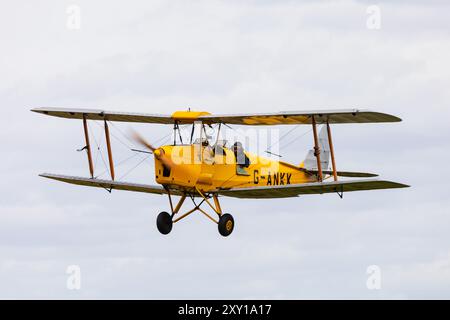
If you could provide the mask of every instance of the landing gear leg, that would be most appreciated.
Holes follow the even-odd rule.
[[[213,194],[212,196],[214,201],[214,206],[209,202],[207,197],[199,190],[197,189],[198,193],[202,196],[208,205],[217,213],[219,217],[219,221],[217,222],[218,226],[218,230],[221,235],[225,237],[229,236],[232,232],[234,228],[234,219],[232,215],[227,213],[223,215],[222,211],[217,194]]]
[[[165,235],[170,233],[172,229],[173,225],[173,218],[175,214],[179,211],[186,197],[186,195],[182,195],[178,203],[174,209],[173,205],[171,195],[169,191],[168,190],[168,194],[170,206],[172,214],[168,214],[170,213],[164,211],[160,213],[159,214],[157,218],[157,227],[160,233]]]
[[[197,188],[196,190],[203,199],[197,204],[194,199],[194,195],[190,195],[195,207],[180,216],[177,215],[187,195],[183,193],[175,208],[173,205],[170,192],[166,189],[168,194],[170,206],[172,214],[165,212],[160,213],[157,218],[157,227],[160,233],[167,234],[171,232],[173,224],[183,219],[195,211],[199,211],[212,221],[218,225],[218,230],[221,235],[225,237],[229,236],[234,229],[234,219],[229,213],[223,214],[222,211],[217,194],[205,194]],[[217,220],[200,207],[205,201],[214,211],[218,215],[219,219]],[[214,204],[209,201],[212,197]]]

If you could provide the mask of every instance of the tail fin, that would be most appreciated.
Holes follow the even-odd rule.
[[[319,140],[320,154],[322,170],[324,171],[328,170],[329,166],[330,152],[329,146],[328,135],[326,125],[323,125],[320,131],[318,136]],[[318,171],[316,157],[314,154],[314,149],[310,149],[308,153],[302,164],[299,166],[309,170],[314,171]]]

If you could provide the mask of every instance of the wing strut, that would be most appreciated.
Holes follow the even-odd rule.
[[[81,150],[86,149],[87,153],[90,174],[92,179],[94,177],[94,167],[92,159],[92,154],[90,144],[88,127],[87,120],[87,116],[85,113],[83,116],[83,124],[86,146]],[[110,134],[109,127],[106,120],[104,120],[104,124],[105,136],[107,148],[111,178],[113,182],[115,179],[114,165],[112,153]]]
[[[320,150],[318,138],[316,125],[316,121],[314,115],[312,115],[312,122],[314,141],[314,155],[316,156],[318,172],[318,179],[321,183],[323,179],[322,167],[321,164],[320,154]]]
[[[84,133],[85,137],[87,154],[89,165],[89,169],[91,177],[92,178],[94,178],[94,169],[92,159],[91,150],[90,146],[88,128],[87,123],[87,119],[86,114],[83,114],[83,121]]]
[[[329,121],[328,120],[326,124],[327,128],[328,138],[328,142],[329,146],[331,159],[332,163],[332,169],[334,180],[335,181],[337,181],[338,180],[337,175],[337,173],[335,161],[333,144],[332,140],[331,129],[329,123]]]
[[[110,168],[111,179],[114,181],[115,177],[114,166],[112,154],[111,143],[110,139],[109,128],[106,120],[104,120],[105,137],[107,145],[108,157]]]

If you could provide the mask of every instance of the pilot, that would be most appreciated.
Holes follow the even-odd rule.
[[[203,161],[208,164],[213,164],[214,162],[214,155],[215,151],[213,147],[211,146],[207,137],[206,139],[202,141],[202,146],[204,147],[203,152]]]
[[[244,168],[248,168],[250,164],[250,160],[246,155],[242,146],[242,142],[235,142],[233,145],[232,149],[234,153],[236,160],[236,173],[240,175],[248,175],[248,172]]]

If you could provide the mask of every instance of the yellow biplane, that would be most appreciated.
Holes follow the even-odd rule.
[[[91,178],[51,174],[40,174],[43,177],[78,185],[103,188],[109,190],[121,190],[168,195],[170,212],[161,212],[157,217],[157,228],[163,234],[168,234],[172,229],[173,224],[198,210],[218,225],[219,233],[223,236],[229,236],[234,228],[234,219],[229,213],[223,213],[218,197],[223,196],[241,198],[286,198],[309,194],[336,193],[342,198],[344,192],[408,187],[407,185],[373,178],[376,174],[357,172],[338,171],[336,167],[330,125],[344,123],[365,123],[398,122],[402,120],[389,114],[357,109],[322,111],[297,111],[255,114],[215,115],[206,112],[190,111],[177,111],[171,115],[149,114],[80,109],[52,108],[38,108],[31,111],[51,116],[82,120],[86,145],[82,150],[86,150]],[[312,125],[314,145],[303,162],[297,165],[256,155],[244,150],[241,143],[235,142],[232,146],[228,146],[226,141],[214,141],[207,135],[205,126],[216,126],[220,132],[220,125],[245,125],[256,126],[279,125],[300,125]],[[114,167],[108,122],[152,123],[173,125],[174,135],[174,144],[155,147],[135,132],[133,136],[136,141],[154,155],[155,178],[158,185],[152,185],[115,181]],[[89,120],[103,121],[111,181],[95,178],[87,124]],[[192,125],[190,144],[183,143],[179,125]],[[180,210],[187,196],[192,200],[194,208],[180,215]],[[217,220],[201,207],[205,203],[218,215]],[[193,142],[194,126],[200,126],[199,135]],[[172,200],[173,195],[180,197],[175,206]],[[338,177],[365,178],[338,180]],[[323,125],[322,130],[318,133],[317,125]],[[331,157],[331,169],[327,168]],[[177,130],[180,137],[177,141]]]

